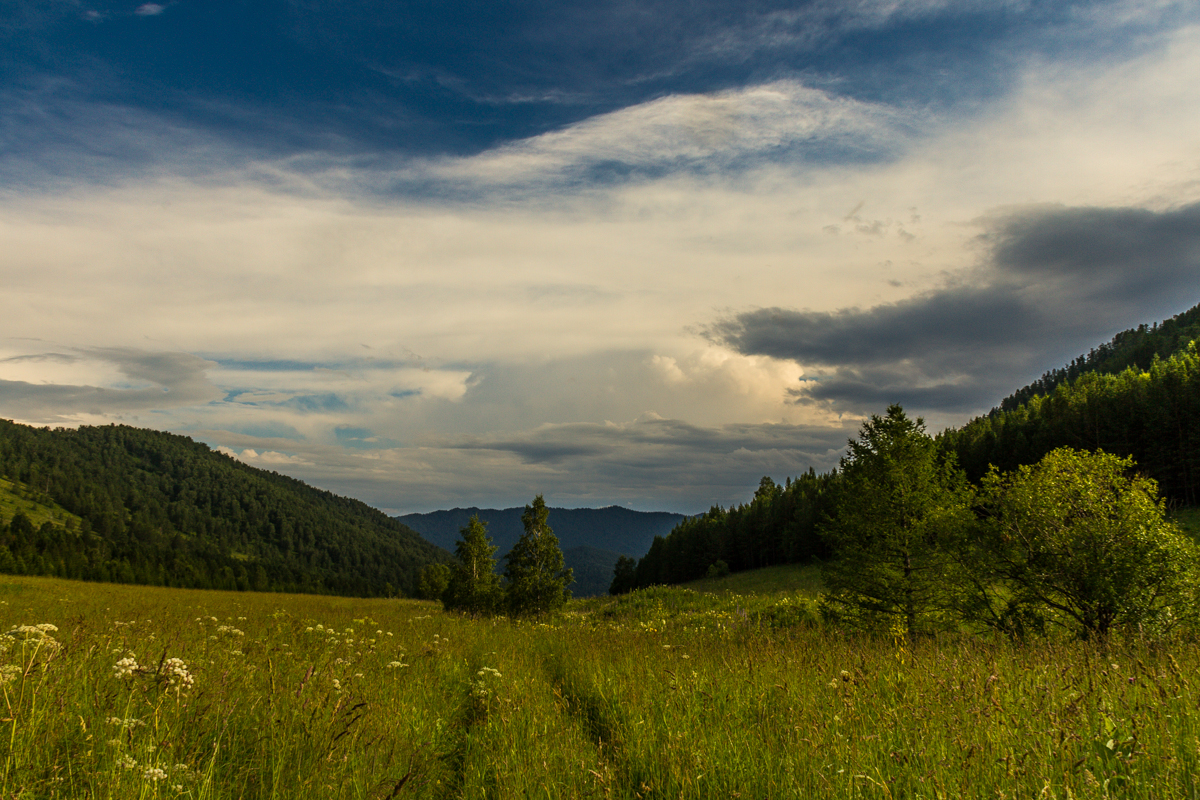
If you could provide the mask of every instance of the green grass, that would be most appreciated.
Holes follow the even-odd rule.
[[[33,499],[32,494],[24,484],[0,478],[0,524],[7,524],[16,513],[24,513],[36,528],[48,521],[61,526],[78,526],[81,520],[78,516],[72,514],[46,498]]]
[[[819,564],[789,564],[729,574],[721,578],[706,578],[684,584],[687,588],[706,593],[759,594],[799,594],[813,599],[824,590]]]
[[[793,594],[716,594],[685,588],[655,588],[616,598],[590,598],[540,622],[464,618],[425,602],[190,591],[0,576],[0,630],[48,622],[58,629],[0,638],[0,796],[7,798],[600,798],[983,798],[1194,798],[1200,792],[1200,650],[1193,641],[1123,643],[1106,650],[1080,643],[1045,641],[1023,645],[980,636],[906,642],[844,633],[816,623],[809,599]],[[139,667],[122,678],[115,668],[126,657]]]
[[[1177,524],[1183,531],[1195,541],[1200,542],[1200,507],[1181,507],[1172,511],[1169,516],[1171,520]]]

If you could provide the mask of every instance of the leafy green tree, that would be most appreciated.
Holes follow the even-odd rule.
[[[970,487],[951,456],[942,456],[935,442],[925,433],[923,419],[910,420],[899,405],[891,405],[884,416],[873,415],[862,427],[858,439],[849,442],[849,453],[841,461],[843,480],[833,518],[822,527],[834,558],[823,569],[828,591],[823,601],[826,612],[846,619],[903,630],[908,636],[946,620],[957,602],[953,588],[961,583],[959,544],[973,520]]]
[[[492,614],[498,609],[502,596],[499,576],[495,572],[496,560],[494,556],[497,549],[487,534],[486,523],[473,514],[466,526],[460,529],[461,538],[457,543],[455,553],[457,560],[449,572],[448,584],[442,594],[444,607],[448,610],[461,610],[473,614]]]
[[[1084,639],[1105,637],[1116,628],[1143,625],[1166,628],[1193,611],[1196,595],[1197,549],[1167,518],[1155,481],[1132,472],[1133,460],[1104,453],[1061,448],[1049,452],[1040,462],[1005,475],[993,470],[983,481],[984,508],[989,512],[995,572],[1011,609],[1032,608]]]
[[[417,589],[417,597],[426,600],[441,600],[450,581],[451,571],[449,565],[436,563],[427,565],[421,569]]]
[[[506,556],[505,577],[507,581],[506,593],[510,613],[517,616],[539,614],[560,608],[570,596],[568,586],[573,580],[573,570],[564,567],[564,559],[558,540],[547,523],[548,512],[543,496],[538,494],[531,505],[526,506],[522,519],[524,533]]]
[[[637,561],[629,556],[623,555],[618,558],[614,568],[614,577],[609,589],[609,595],[620,595],[632,591],[636,586],[636,573]]]

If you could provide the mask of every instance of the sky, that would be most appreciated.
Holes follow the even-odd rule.
[[[524,505],[540,492],[553,507],[609,506],[692,513],[749,499],[760,479],[833,468],[866,417],[899,402],[934,432],[984,413],[1013,391],[1127,328],[1163,319],[1200,303],[1200,13],[1194,0],[814,0],[521,2],[0,0],[0,417],[39,426],[125,424],[183,433],[255,466],[278,471],[397,514],[455,507]]]

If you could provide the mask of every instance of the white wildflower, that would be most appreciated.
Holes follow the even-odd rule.
[[[168,774],[160,768],[156,767],[152,767],[145,770],[142,775],[143,780],[147,780],[155,782],[166,779]]]
[[[141,669],[136,660],[131,657],[127,657],[118,661],[113,668],[115,677],[119,679],[126,679],[130,678]]]
[[[14,681],[23,674],[22,667],[15,665],[5,665],[0,667],[0,686],[3,686]]]
[[[122,756],[119,763],[124,769],[129,770],[136,768],[138,764],[136,760],[126,754]]]
[[[176,687],[179,690],[186,690],[190,688],[194,685],[194,678],[189,672],[187,664],[178,658],[170,658],[164,662],[162,672],[168,676],[168,685]]]
[[[107,724],[119,726],[126,730],[130,730],[136,727],[142,726],[146,723],[136,718],[124,718],[113,716],[107,718]]]

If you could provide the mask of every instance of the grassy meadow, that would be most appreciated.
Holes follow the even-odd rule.
[[[416,797],[791,798],[1188,798],[1200,796],[1200,651],[1194,643],[1128,643],[1105,650],[1073,642],[1012,643],[978,636],[916,642],[847,636],[814,623],[811,599],[793,590],[753,594],[674,588],[578,601],[545,621],[470,620],[423,602],[178,590],[2,576],[0,585],[0,645],[0,796],[7,798],[392,798]]]

